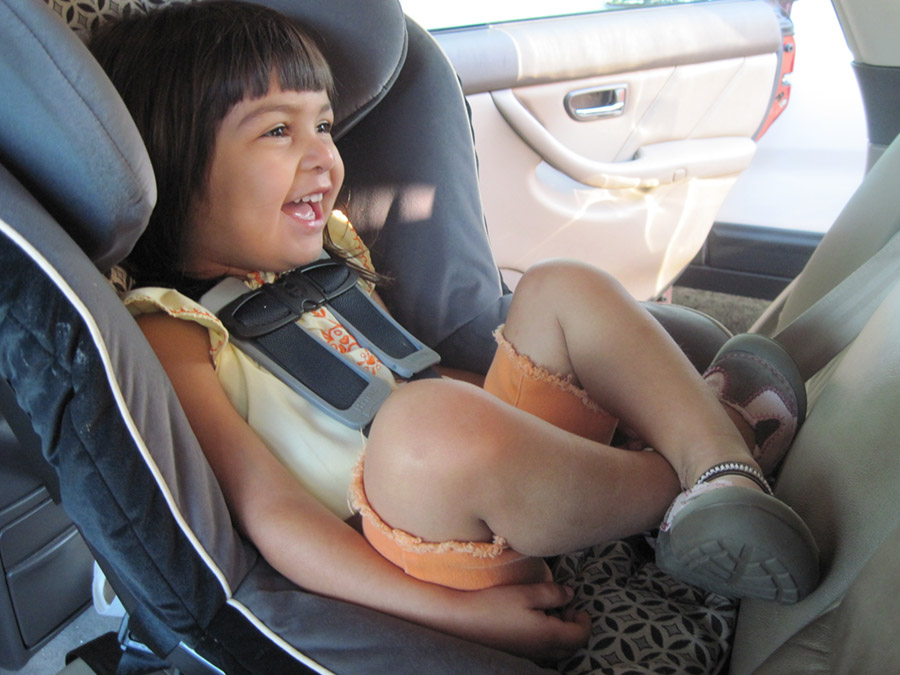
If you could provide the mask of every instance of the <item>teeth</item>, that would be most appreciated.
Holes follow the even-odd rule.
[[[299,202],[303,202],[307,203],[312,202],[321,202],[323,198],[323,194],[321,193],[305,196],[295,201],[295,203]]]

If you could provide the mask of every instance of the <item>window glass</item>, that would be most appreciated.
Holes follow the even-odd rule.
[[[400,0],[405,12],[426,29],[436,29],[477,25],[535,18],[639,7],[706,2],[715,0],[449,0]]]

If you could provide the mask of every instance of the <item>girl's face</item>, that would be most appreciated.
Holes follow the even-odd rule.
[[[245,99],[233,107],[222,121],[217,133],[206,192],[194,201],[188,234],[185,261],[187,274],[196,278],[212,278],[224,275],[242,276],[254,271],[282,272],[315,260],[322,251],[323,229],[335,202],[344,177],[343,164],[331,136],[333,111],[326,93],[321,91],[283,91],[274,83],[269,92],[260,99]]]

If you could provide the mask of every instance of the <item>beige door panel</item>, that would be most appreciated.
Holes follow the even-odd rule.
[[[679,76],[681,70],[712,70],[706,64],[640,74],[614,81],[592,80],[492,92],[491,98],[500,113],[519,138],[553,166],[576,180],[595,187],[650,187],[687,178],[726,175],[744,170],[753,152],[753,143],[750,139],[766,110],[765,97],[771,85],[771,65],[766,71],[768,76],[744,77],[753,68],[729,68],[731,79],[705,77],[705,72],[692,76]],[[621,91],[621,111],[587,121],[576,121],[566,110],[564,102],[571,91]],[[744,95],[731,95],[736,90],[759,92],[761,100],[758,105],[748,106]],[[672,90],[680,90],[682,96],[676,96]]]
[[[695,227],[697,221],[711,224],[723,198],[738,175],[713,178],[681,180],[654,188],[593,188],[575,181],[548,164],[515,134],[494,106],[489,94],[470,97],[477,135],[490,134],[491,142],[480,147],[479,156],[484,205],[496,258],[508,282],[514,285],[517,275],[538,261],[554,257],[578,258],[612,272],[636,298],[650,298],[662,291],[700,249],[710,226]]]
[[[732,184],[751,161],[756,146],[751,139],[765,117],[778,70],[782,34],[772,9],[764,2],[738,1],[600,13],[568,18],[505,24],[437,36],[459,72],[472,109],[485,211],[497,260],[508,280],[540,260],[560,256],[580,259],[612,272],[636,298],[650,298],[663,291],[699,251]]]
[[[777,59],[773,53],[744,58],[641,71],[631,73],[502,90],[492,93],[501,111],[516,127],[506,112],[514,108],[511,98],[564,146],[598,160],[619,161],[628,160],[643,146],[679,139],[741,136],[749,138],[755,133],[767,111]],[[569,92],[622,89],[623,104],[621,113],[585,121],[576,121],[566,111],[565,101]]]
[[[491,25],[440,32],[435,36],[458,72],[466,95],[494,90],[666,67],[777,53],[781,45],[780,28],[771,8],[758,0],[730,1],[612,11],[566,17]]]

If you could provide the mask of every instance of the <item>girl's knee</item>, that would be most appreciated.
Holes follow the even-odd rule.
[[[385,522],[429,540],[452,538],[480,540],[488,534],[481,519],[478,495],[484,493],[486,480],[503,466],[501,456],[512,448],[512,443],[503,447],[493,429],[496,425],[489,410],[501,403],[475,386],[447,380],[410,382],[391,395],[378,414],[370,432],[367,447],[363,480],[368,501]]]
[[[596,267],[578,261],[565,259],[554,259],[532,266],[523,276],[516,287],[514,302],[531,305],[535,309],[552,310],[556,308],[570,307],[581,302],[583,298],[587,299],[618,298],[628,294],[621,284],[610,274]]]
[[[475,386],[451,380],[419,380],[405,385],[391,395],[378,413],[371,429],[367,449],[367,466],[372,462],[394,473],[424,478],[436,472],[446,475],[472,474],[482,469],[485,463],[492,461],[498,449],[492,448],[495,435],[490,428],[500,423],[492,412],[501,402]]]

